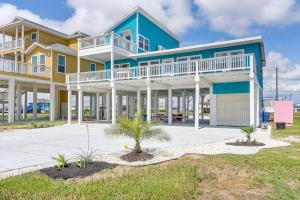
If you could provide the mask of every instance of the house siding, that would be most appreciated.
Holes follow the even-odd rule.
[[[213,94],[234,94],[245,93],[249,93],[250,91],[250,82],[248,81],[244,81],[240,82],[232,82],[218,83],[214,83],[213,86]]]

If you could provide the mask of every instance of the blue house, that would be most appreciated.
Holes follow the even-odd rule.
[[[88,37],[79,40],[78,63],[78,73],[68,75],[66,79],[70,96],[73,92],[78,92],[78,102],[82,103],[83,94],[87,92],[95,94],[97,102],[101,96],[105,111],[104,120],[115,123],[117,118],[121,116],[133,117],[144,114],[148,121],[157,120],[171,124],[175,122],[180,123],[192,123],[197,130],[202,123],[208,123],[212,126],[259,126],[261,122],[262,110],[263,70],[265,63],[264,43],[261,36],[252,37],[181,47],[179,38],[163,24],[141,8],[137,7],[105,30],[104,32],[95,37]],[[105,64],[105,70],[93,72],[80,72],[80,58],[91,60],[96,60]],[[78,104],[78,123],[82,122],[82,104]],[[159,110],[162,105],[166,113],[161,114]],[[204,110],[209,110],[209,115],[204,115]],[[126,103],[125,112],[122,108]],[[205,108],[205,104],[209,109]]]

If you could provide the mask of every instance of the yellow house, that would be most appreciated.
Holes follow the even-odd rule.
[[[50,94],[50,121],[66,117],[67,104],[68,100],[67,89],[65,82],[67,73],[73,73],[77,72],[78,54],[78,39],[87,37],[88,35],[78,32],[71,35],[66,34],[44,26],[20,17],[15,17],[13,21],[8,24],[0,26],[0,33],[2,36],[0,39],[0,78],[2,91],[0,94],[0,103],[8,105],[8,122],[11,123],[17,120],[22,120],[27,118],[27,92],[33,92],[33,103],[32,105],[33,119],[37,119],[37,105],[39,92]],[[96,62],[93,58],[81,59],[81,72],[96,71],[104,68],[103,63]]]

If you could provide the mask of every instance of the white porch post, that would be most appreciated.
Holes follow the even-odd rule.
[[[68,124],[71,124],[72,120],[72,107],[71,103],[72,91],[71,89],[68,89]]]
[[[182,93],[182,118],[183,116],[182,121],[182,122],[186,122],[186,91],[185,89]]]
[[[15,80],[16,79],[12,78],[10,80],[9,78],[8,85],[9,89],[8,94],[8,123],[13,123],[14,121],[15,105]]]
[[[258,127],[260,124],[260,108],[261,104],[260,99],[260,90],[259,83],[257,83],[256,102],[256,106],[257,104],[256,109],[256,118],[257,116],[256,121],[256,126]]]
[[[106,121],[109,122],[110,122],[111,116],[111,103],[110,98],[111,96],[109,92],[107,92],[106,95]]]
[[[94,117],[93,116],[93,95],[92,94],[88,97],[90,97],[90,105],[89,103],[90,107],[89,109],[90,113],[90,118]]]
[[[198,63],[196,63],[196,67],[195,84],[195,100],[194,105],[195,125],[195,129],[198,130],[199,128],[199,104],[200,88],[200,78],[198,72]]]
[[[112,124],[115,124],[116,122],[116,98],[115,100],[116,94],[116,90],[114,82],[111,87],[112,89],[111,100],[112,104],[111,109],[112,107]]]
[[[24,95],[23,110],[23,119],[27,119],[27,91],[25,91]]]
[[[83,93],[82,89],[79,89],[78,92],[78,124],[81,125],[82,123],[82,119],[83,115],[82,117],[83,109]]]
[[[21,29],[21,37],[22,43],[21,44],[22,48],[21,46],[22,50],[22,56],[24,59],[24,55],[23,52],[25,49],[24,33],[24,24],[22,24]]]
[[[99,111],[99,94],[97,91],[96,96],[96,120],[99,121],[100,120]]]
[[[181,113],[180,112],[180,103],[181,105],[180,101],[180,98],[181,97],[177,96],[177,114]]]
[[[32,103],[33,111],[33,120],[36,120],[37,118],[37,87],[35,87],[37,86],[33,87],[33,105]]]
[[[213,84],[211,84],[210,87],[210,126],[215,126],[217,125],[216,114],[217,114],[216,111],[216,96],[217,95],[213,94]]]
[[[171,126],[172,122],[172,91],[169,87],[168,92],[168,124],[170,124]]]
[[[205,120],[204,119],[204,100],[205,96],[203,95],[201,95],[201,121]]]
[[[250,95],[249,93],[250,99],[250,124],[248,125],[252,126],[255,126],[255,88],[254,73],[252,72],[250,72]]]
[[[148,79],[146,85],[147,83],[147,121],[150,122],[151,122],[151,87],[150,82]]]
[[[139,88],[137,91],[137,116],[140,117],[141,115],[141,91]]]
[[[122,104],[123,96],[121,95],[117,95],[117,119],[118,119],[122,117]]]
[[[158,100],[157,97],[158,93],[157,89],[154,93],[154,98],[153,102],[154,106],[153,104],[154,115],[156,116],[158,112],[158,102],[157,104]]]
[[[129,118],[129,96],[127,93],[126,98],[126,117]]]
[[[54,84],[51,84],[50,87],[50,120],[52,123],[55,119],[56,102],[56,88]]]
[[[22,85],[18,84],[17,87],[17,120],[21,120],[21,113],[22,105],[21,107],[22,97]]]

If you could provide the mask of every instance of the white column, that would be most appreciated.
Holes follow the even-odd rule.
[[[126,100],[126,117],[129,118],[129,96],[127,93]]]
[[[111,88],[112,87],[111,101],[112,103],[111,109],[112,107],[112,124],[115,124],[116,122],[116,91],[115,84],[112,84]]]
[[[13,123],[14,121],[15,105],[15,80],[16,79],[12,78],[10,80],[9,78],[8,85],[9,89],[8,94],[8,123]]]
[[[183,114],[182,122],[186,122],[186,91],[185,89],[182,93],[182,116]]]
[[[82,117],[83,111],[83,93],[82,89],[79,89],[78,92],[78,124],[80,125],[82,124],[82,120],[83,116]]]
[[[79,54],[79,50],[78,52],[77,59],[77,89],[80,90],[80,78],[81,66],[81,62]],[[79,48],[80,39],[78,39],[78,46]]]
[[[71,100],[72,94],[72,90],[69,89],[68,92],[68,124],[71,124],[72,120],[72,109]]]
[[[24,57],[23,51],[25,50],[25,46],[24,33],[24,24],[22,24],[21,29],[21,33],[22,47],[22,55],[23,59],[25,58]],[[23,60],[23,62],[25,61]]]
[[[35,87],[37,86],[33,87],[33,103],[32,105],[33,109],[33,120],[36,120],[37,118],[37,87]]]
[[[16,26],[15,33],[15,42],[17,43],[15,43],[17,47],[18,34],[18,26]]]
[[[158,91],[156,90],[154,93],[153,107],[155,117],[157,114],[157,100],[158,102],[157,95]]]
[[[21,112],[22,108],[21,104],[22,100],[22,85],[18,84],[17,87],[17,93],[16,91],[17,95],[17,120],[21,120]]]
[[[186,108],[188,108],[186,110],[187,118],[189,118],[190,102],[190,96],[188,95],[186,99],[188,100],[186,100],[187,104]]]
[[[109,122],[110,122],[111,116],[111,103],[110,98],[111,96],[109,92],[107,92],[106,95],[106,121]]]
[[[215,126],[217,125],[216,110],[216,96],[217,95],[213,94],[213,84],[211,84],[210,89],[210,126]]]
[[[90,114],[90,118],[94,117],[93,116],[93,95],[90,95],[90,109],[89,107]]]
[[[170,124],[171,126],[172,122],[172,91],[169,87],[168,92],[168,124]]]
[[[203,95],[201,95],[201,119],[203,122],[204,118],[204,100],[205,96]]]
[[[255,126],[255,88],[254,73],[252,72],[250,72],[250,95],[249,93],[250,99],[250,124],[248,125],[252,126]]]
[[[147,81],[147,121],[150,122],[151,122],[151,90],[150,81]]]
[[[100,120],[99,111],[99,94],[97,91],[96,96],[96,120],[99,121]]]
[[[137,116],[140,117],[141,115],[141,92],[139,88],[137,91]]]
[[[181,97],[177,96],[177,114],[181,113],[180,112],[180,98]]]
[[[118,119],[122,117],[122,104],[123,96],[121,95],[117,95],[117,119]]]
[[[23,119],[27,119],[27,91],[25,91],[24,95],[23,110]]]
[[[256,109],[257,107],[256,112],[256,118],[257,116],[256,121],[256,126],[258,127],[260,124],[260,108],[261,104],[260,99],[260,90],[259,83],[257,83],[256,98],[256,106],[257,104]]]
[[[55,119],[56,101],[56,91],[55,86],[56,85],[52,84],[50,86],[50,120],[52,123]]]
[[[194,116],[195,120],[195,129],[198,130],[199,128],[199,102],[200,90],[200,86],[199,81],[200,83],[199,75],[196,75],[195,78],[195,100],[194,105],[195,107],[194,112],[195,118]]]

